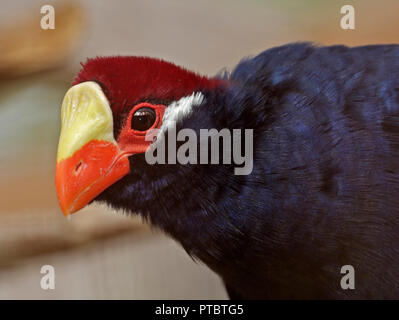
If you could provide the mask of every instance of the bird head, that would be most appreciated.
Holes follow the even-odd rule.
[[[156,59],[144,57],[121,57],[103,57],[90,59],[85,63],[64,98],[61,112],[62,124],[57,156],[56,173],[56,186],[59,202],[64,215],[69,215],[81,209],[105,191],[125,178],[125,185],[133,180],[125,177],[134,174],[135,164],[131,157],[144,154],[152,142],[145,139],[149,130],[162,129],[169,106],[185,99],[185,107],[196,100],[203,91],[208,91],[222,86],[223,80],[201,76],[170,63]],[[174,113],[175,117],[179,115],[178,111]]]

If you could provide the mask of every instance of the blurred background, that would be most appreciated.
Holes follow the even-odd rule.
[[[312,0],[291,1],[285,0],[192,0],[70,1],[2,0],[0,6],[0,299],[226,299],[226,293],[218,277],[204,266],[191,260],[177,243],[145,225],[139,219],[129,218],[103,207],[91,206],[73,216],[71,220],[65,219],[58,207],[54,183],[54,174],[57,144],[60,127],[60,107],[63,98],[82,62],[88,57],[100,55],[145,55],[162,58],[204,74],[213,75],[225,68],[232,69],[242,57],[254,55],[271,47],[295,41],[311,41],[321,44],[339,44],[354,45],[399,42],[399,0],[320,1]],[[355,7],[355,30],[343,30],[340,26],[340,7],[348,3]],[[55,30],[40,29],[41,7],[47,3],[55,7]],[[55,290],[43,290],[40,286],[42,265],[52,265],[55,269]]]

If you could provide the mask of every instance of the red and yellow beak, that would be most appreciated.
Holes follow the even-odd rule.
[[[72,214],[82,208],[108,187],[129,173],[129,166],[128,155],[121,151],[113,135],[113,120],[112,113],[109,103],[100,86],[94,82],[85,82],[71,87],[64,97],[61,114],[62,124],[57,156],[56,173],[56,186],[59,203],[65,216]]]

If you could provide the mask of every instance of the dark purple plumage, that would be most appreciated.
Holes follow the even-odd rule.
[[[343,46],[317,47],[304,43],[273,48],[240,63],[227,79],[229,86],[203,90],[205,102],[180,124],[181,128],[199,129],[204,128],[254,128],[254,169],[249,176],[237,176],[233,174],[234,165],[147,165],[143,154],[131,156],[131,173],[102,193],[97,199],[129,212],[137,212],[179,241],[190,255],[201,260],[222,277],[232,297],[251,298],[399,298],[399,181],[399,45],[368,46],[351,48]],[[356,271],[356,290],[341,290],[340,267],[352,264]]]

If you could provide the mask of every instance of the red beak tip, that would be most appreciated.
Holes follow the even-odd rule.
[[[56,187],[61,210],[66,217],[80,210],[88,204],[99,194],[111,185],[129,173],[130,168],[128,156],[121,153],[117,145],[106,141],[93,140],[86,144],[71,157],[63,160],[56,164]],[[78,175],[75,173],[77,164],[79,169]],[[81,166],[82,160],[85,165]]]

